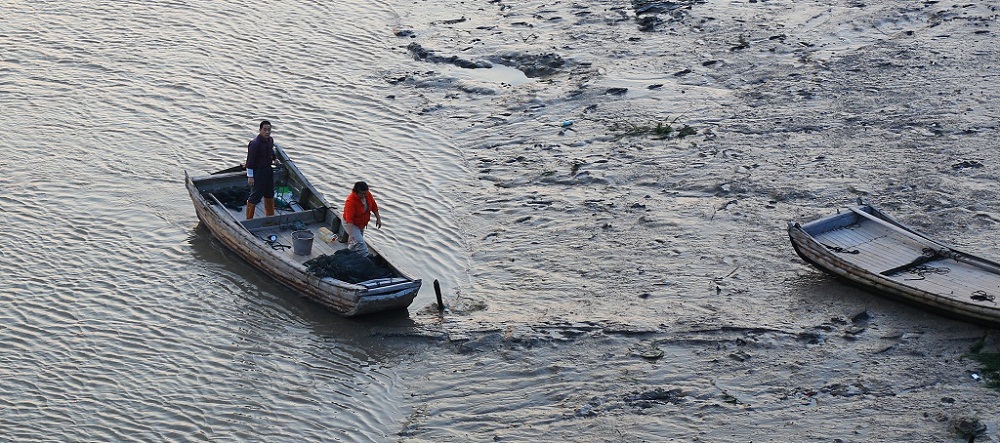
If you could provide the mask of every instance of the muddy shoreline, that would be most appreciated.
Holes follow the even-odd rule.
[[[902,3],[694,2],[448,4],[448,17],[422,22],[400,18],[399,47],[427,70],[391,74],[397,99],[422,103],[415,112],[452,126],[481,187],[460,191],[471,209],[460,217],[468,232],[471,284],[448,289],[444,314],[429,307],[414,317],[420,326],[386,334],[408,356],[413,413],[399,434],[400,441],[968,441],[998,441],[997,395],[974,378],[978,365],[962,355],[982,336],[995,349],[992,330],[943,318],[855,289],[818,272],[796,257],[783,231],[787,221],[813,218],[861,197],[874,201],[922,229],[973,251],[995,250],[997,213],[996,114],[989,108],[998,97],[992,6],[949,2]],[[515,86],[486,76],[451,77],[440,65],[487,69],[497,64],[516,67],[530,80]]]

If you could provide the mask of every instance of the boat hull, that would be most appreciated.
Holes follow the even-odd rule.
[[[788,224],[788,232],[793,248],[802,259],[821,270],[866,288],[944,315],[994,327],[1000,325],[1000,308],[995,301],[1000,292],[1000,265],[992,261],[961,252],[928,238],[869,205],[862,205],[803,224],[793,222]]]

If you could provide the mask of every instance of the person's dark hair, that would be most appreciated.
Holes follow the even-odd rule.
[[[262,129],[264,125],[269,125],[270,127],[271,123],[269,121],[265,120],[261,121],[261,122],[259,126],[259,129]]]
[[[369,186],[363,181],[360,181],[355,183],[353,188],[353,192],[360,192],[367,191],[369,190]]]

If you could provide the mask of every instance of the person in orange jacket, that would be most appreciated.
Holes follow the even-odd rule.
[[[376,218],[375,227],[380,230],[382,224],[377,204],[369,189],[369,187],[363,180],[355,183],[352,191],[347,198],[344,206],[343,219],[348,237],[348,249],[368,257],[369,250],[363,236],[364,231],[371,218],[372,213]]]

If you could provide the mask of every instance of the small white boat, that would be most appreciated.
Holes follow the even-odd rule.
[[[252,265],[289,287],[345,316],[352,316],[387,311],[406,309],[418,293],[422,282],[393,265],[369,243],[371,255],[368,260],[346,250],[346,245],[336,239],[343,236],[339,207],[328,204],[306,179],[282,149],[276,146],[276,152],[282,164],[274,170],[278,207],[275,215],[258,217],[246,221],[243,209],[249,189],[245,172],[240,166],[209,175],[193,177],[185,173],[186,185],[199,219],[214,236]]]
[[[858,206],[847,208],[838,213],[805,223],[790,222],[787,230],[796,253],[807,262],[824,271],[880,293],[886,294],[945,315],[991,326],[1000,325],[1000,308],[995,300],[1000,293],[1000,264],[946,246],[919,233],[868,204],[860,202]]]

